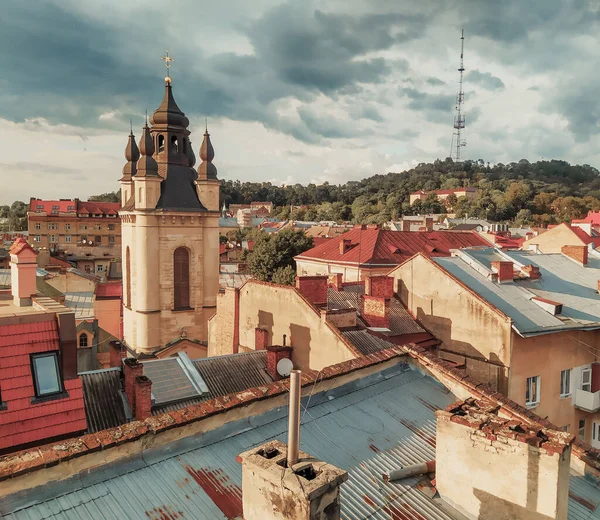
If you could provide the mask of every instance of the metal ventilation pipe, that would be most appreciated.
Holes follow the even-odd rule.
[[[290,468],[298,462],[299,456],[300,419],[301,389],[301,370],[292,370],[290,373],[290,391],[289,410],[288,433],[288,442],[287,463]]]

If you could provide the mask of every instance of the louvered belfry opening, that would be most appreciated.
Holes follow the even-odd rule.
[[[187,248],[183,247],[178,247],[174,253],[174,310],[190,308],[189,271],[189,252]]]

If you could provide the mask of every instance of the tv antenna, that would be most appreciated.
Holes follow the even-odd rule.
[[[463,86],[464,60],[464,29],[462,29],[461,38],[461,47],[459,75],[459,91],[456,100],[456,104],[455,108],[456,114],[454,118],[454,128],[452,138],[450,156],[456,162],[461,162],[461,148],[466,146],[466,141],[462,136],[462,132],[465,128],[465,117],[463,113],[464,95]]]

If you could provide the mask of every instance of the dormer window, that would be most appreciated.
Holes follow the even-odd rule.
[[[61,393],[63,389],[60,374],[57,352],[47,352],[45,353],[32,355],[32,369],[36,397],[44,397]]]

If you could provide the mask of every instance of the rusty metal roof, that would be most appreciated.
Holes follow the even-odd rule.
[[[88,432],[93,433],[106,429],[116,427],[127,422],[126,404],[122,394],[121,385],[120,368],[111,368],[107,369],[79,373],[83,384],[83,390]]]
[[[330,388],[302,401],[309,410],[303,414],[300,441],[302,450],[349,472],[350,478],[341,488],[341,518],[346,520],[407,518],[405,519],[462,520],[463,516],[438,498],[430,498],[426,483],[419,477],[405,479],[399,482],[385,483],[378,476],[383,472],[403,466],[432,459],[435,453],[435,410],[453,402],[457,398],[436,380],[413,367],[401,363],[388,369],[334,389]],[[6,520],[28,519],[106,519],[191,518],[202,520],[234,518],[242,513],[241,494],[241,467],[235,460],[238,454],[271,439],[285,441],[287,429],[287,409],[282,406],[259,416],[244,418],[203,434],[180,439],[175,443],[139,454],[105,468],[68,480],[50,483],[27,494],[7,498],[0,505],[0,512]],[[568,520],[600,519],[600,491],[580,476],[572,475]]]
[[[342,330],[341,333],[359,350],[361,354],[366,355],[381,351],[394,346],[395,345],[383,339],[377,337],[371,334],[367,331],[363,329],[358,330]]]

